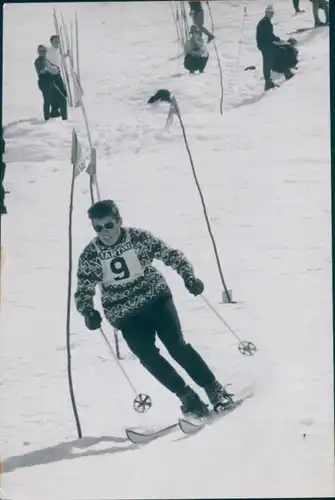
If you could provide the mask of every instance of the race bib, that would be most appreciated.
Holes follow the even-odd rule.
[[[120,283],[121,284],[133,281],[139,276],[143,274],[143,269],[136,253],[129,243],[122,246],[118,251],[110,252],[101,252],[100,257],[103,270],[103,282],[107,284],[109,283],[114,284]]]

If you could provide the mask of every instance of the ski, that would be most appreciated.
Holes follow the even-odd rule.
[[[178,423],[162,428],[157,431],[153,432],[138,432],[134,430],[130,429],[125,430],[127,438],[134,444],[144,445],[153,441],[161,437],[163,437],[171,433],[179,428]]]
[[[124,430],[129,441],[136,445],[145,445],[159,438],[169,435],[177,430],[181,430],[185,434],[192,434],[196,432],[217,419],[226,415],[233,411],[244,402],[244,400],[253,396],[253,388],[250,386],[240,392],[240,398],[222,410],[217,413],[214,409],[210,410],[209,415],[206,419],[192,422],[191,419],[180,418],[175,424],[163,427],[157,431],[149,432],[151,431],[141,432],[128,428]]]
[[[329,25],[327,24],[324,25],[316,26],[301,28],[294,30],[286,33],[289,35],[294,34],[304,33],[304,32],[313,30],[326,27],[329,27]]]
[[[215,410],[211,410],[208,416],[204,419],[198,421],[194,421],[186,419],[179,419],[178,423],[180,429],[184,434],[191,435],[196,433],[202,429],[207,425],[225,416],[233,411],[238,407],[244,402],[246,398],[251,396],[246,396],[234,402],[221,411],[217,412]]]

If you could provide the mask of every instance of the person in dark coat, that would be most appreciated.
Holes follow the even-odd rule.
[[[185,50],[184,67],[192,74],[196,71],[203,73],[208,61],[209,57],[208,52],[206,48],[200,32],[197,26],[193,25],[190,29],[190,36],[189,40],[185,43]]]
[[[189,1],[190,9],[190,14],[192,18],[193,22],[198,28],[200,33],[204,33],[206,34],[208,38],[207,43],[213,40],[215,37],[204,25],[204,12],[202,6],[201,1]]]
[[[275,36],[271,20],[274,14],[274,9],[272,5],[268,5],[265,11],[265,15],[258,23],[256,31],[256,40],[258,49],[261,51],[263,60],[263,72],[265,83],[265,90],[268,90],[277,86],[271,79],[271,71],[274,65],[274,43],[282,43],[279,37]],[[292,78],[293,73],[286,67],[284,73],[286,79]]]
[[[43,97],[43,109],[44,119],[48,121],[50,117],[55,117],[60,116],[56,103],[56,100],[54,84],[54,76],[58,73],[58,69],[53,65],[46,59],[46,54],[47,50],[45,46],[39,44],[38,49],[38,56],[34,63],[35,67],[38,77],[38,86],[42,93]]]
[[[291,38],[286,41],[279,44],[274,44],[274,53],[272,70],[279,73],[284,73],[292,68],[296,68],[298,61],[298,55],[297,42],[295,38]]]
[[[300,9],[300,0],[293,0],[293,6],[296,14],[302,13],[306,11]]]
[[[314,21],[315,27],[327,25],[329,24],[329,3],[325,0],[309,0],[312,4]],[[320,18],[319,17],[319,9],[323,10],[325,14],[325,23],[321,22]]]

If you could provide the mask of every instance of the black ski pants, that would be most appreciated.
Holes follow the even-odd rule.
[[[312,4],[313,14],[315,23],[316,22],[320,22],[319,13],[319,9],[323,10],[325,14],[325,18],[326,23],[329,23],[329,4],[327,0],[310,0]]]
[[[59,110],[61,115],[62,119],[67,119],[67,93],[65,85],[62,78],[60,74],[56,74],[53,79],[53,99],[55,107]]]
[[[266,47],[261,50],[263,61],[263,74],[265,82],[271,80],[271,71],[273,64],[273,50],[272,43],[270,46]]]
[[[61,115],[63,119],[67,119],[67,99],[66,101],[67,94],[65,86],[63,81],[60,75],[45,75],[39,79],[38,84],[43,96],[43,111],[44,119],[47,120],[51,117],[55,117]]]
[[[43,97],[43,111],[44,119],[47,120],[49,119],[51,114],[51,110],[54,111],[53,100],[53,77],[48,75],[44,76],[46,77],[38,79],[38,86],[42,93]]]
[[[156,300],[150,305],[137,314],[122,321],[120,329],[130,349],[139,359],[142,365],[163,385],[173,393],[179,395],[183,393],[186,383],[172,366],[160,353],[155,344],[156,333],[173,359],[186,371],[196,384],[203,388],[209,387],[215,380],[215,376],[202,358],[192,346],[185,341],[182,332],[179,317],[172,298],[168,297],[163,297]]]
[[[191,54],[186,54],[186,55],[184,59],[184,67],[189,71],[193,73],[193,72],[198,71],[203,72],[207,64],[208,60],[208,56],[206,57],[195,56]]]

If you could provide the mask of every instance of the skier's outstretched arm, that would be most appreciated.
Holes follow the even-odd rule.
[[[150,251],[151,257],[162,261],[165,265],[173,268],[182,278],[186,287],[192,294],[197,295],[201,293],[205,289],[202,281],[195,277],[194,269],[192,265],[183,253],[182,251],[173,248],[169,246],[163,241],[148,231],[143,231],[141,235]]]
[[[77,273],[77,288],[74,296],[76,305],[78,312],[84,315],[89,311],[94,310],[93,298],[95,294],[95,286],[101,281],[102,271],[96,259],[96,256],[87,247],[79,257]]]

